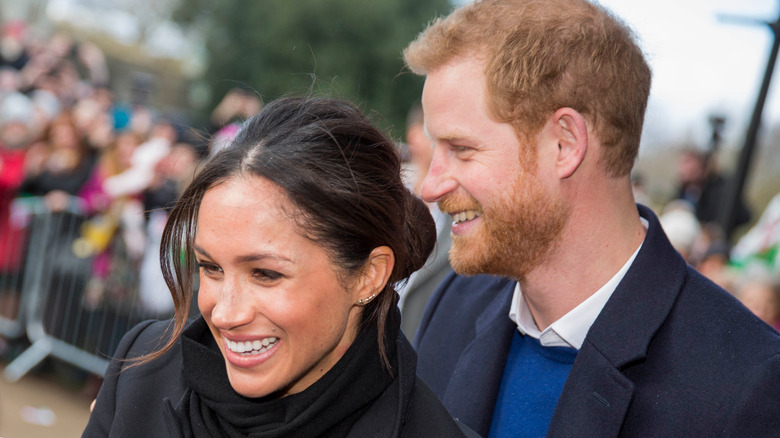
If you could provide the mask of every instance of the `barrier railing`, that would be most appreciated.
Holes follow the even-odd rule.
[[[13,340],[22,337],[25,333],[24,317],[26,313],[22,310],[29,305],[30,293],[23,293],[23,287],[32,283],[32,279],[29,270],[25,270],[24,260],[29,242],[29,220],[35,209],[41,207],[42,203],[25,199],[17,199],[10,204],[10,210],[5,218],[0,218],[4,226],[0,231],[0,334],[6,339]]]
[[[16,324],[22,323],[31,345],[5,367],[4,376],[7,381],[16,381],[49,356],[62,360],[91,373],[103,376],[120,339],[129,328],[144,319],[159,318],[161,314],[145,310],[139,303],[138,284],[139,280],[138,267],[141,260],[132,260],[118,231],[110,241],[105,253],[93,254],[83,250],[85,234],[93,224],[79,210],[76,202],[71,202],[67,210],[55,212],[48,211],[39,200],[30,210],[27,249],[22,280],[19,312],[14,320]],[[101,256],[103,265],[100,275],[96,275],[96,267]]]

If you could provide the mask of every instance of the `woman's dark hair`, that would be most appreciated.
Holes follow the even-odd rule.
[[[170,214],[162,239],[161,257],[163,273],[175,303],[176,318],[171,338],[161,350],[149,356],[149,361],[161,355],[171,347],[183,330],[192,300],[193,246],[199,207],[204,194],[211,188],[236,175],[260,176],[280,186],[297,209],[290,215],[303,234],[325,249],[333,262],[348,278],[363,269],[373,248],[386,245],[394,251],[395,264],[383,291],[364,308],[362,328],[377,324],[379,346],[383,361],[389,368],[384,341],[388,318],[394,318],[398,297],[392,286],[423,266],[436,241],[435,227],[427,206],[407,189],[401,181],[399,156],[394,143],[368,121],[356,107],[341,100],[307,97],[286,97],[268,104],[257,114],[245,122],[233,143],[210,159],[185,191]]]

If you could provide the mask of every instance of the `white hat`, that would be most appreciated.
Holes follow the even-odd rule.
[[[34,110],[32,101],[25,95],[17,92],[13,92],[4,96],[0,102],[0,126],[4,125],[11,122],[24,122],[29,128],[33,122]]]

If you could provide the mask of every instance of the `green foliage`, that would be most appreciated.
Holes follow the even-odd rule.
[[[242,86],[258,92],[265,102],[285,94],[310,92],[347,98],[355,102],[368,112],[379,113],[374,119],[398,138],[403,132],[406,113],[413,102],[420,97],[423,80],[404,69],[401,50],[435,17],[449,13],[452,7],[448,0],[220,0],[185,0],[175,15],[178,21],[206,28],[210,63],[205,78],[213,88],[213,106],[231,87]]]

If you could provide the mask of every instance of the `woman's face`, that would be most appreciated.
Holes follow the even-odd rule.
[[[62,149],[76,149],[78,145],[78,135],[73,126],[68,123],[62,122],[57,122],[52,126],[51,137],[51,142],[54,147]]]
[[[299,233],[289,215],[295,209],[280,187],[258,176],[237,176],[205,192],[199,211],[195,244],[195,255],[199,264],[200,282],[198,305],[225,359],[228,377],[233,388],[244,397],[256,398],[276,393],[280,397],[300,392],[316,381],[338,361],[356,337],[361,310],[354,302],[361,298],[355,288],[345,286],[337,275],[336,268],[323,249]]]

